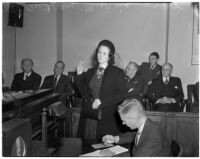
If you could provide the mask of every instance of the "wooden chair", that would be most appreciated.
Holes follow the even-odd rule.
[[[144,110],[149,111],[153,111],[153,104],[146,96],[144,99],[145,103],[145,107],[146,109]],[[180,105],[180,107],[179,112],[183,112],[185,107],[186,107],[188,103],[188,99],[184,99],[179,103]]]
[[[181,145],[179,144],[174,140],[172,140],[171,145],[171,152],[173,157],[181,157],[183,154],[183,149]]]
[[[199,109],[199,93],[198,95],[199,89],[199,84],[197,83],[195,84],[191,84],[187,85],[188,103],[187,101],[186,110],[188,112],[200,112],[198,111]]]

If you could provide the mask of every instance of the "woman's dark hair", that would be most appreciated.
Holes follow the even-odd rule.
[[[114,45],[111,41],[107,40],[103,40],[101,41],[100,41],[96,49],[93,57],[94,61],[93,60],[94,64],[94,65],[98,65],[98,61],[97,57],[98,51],[100,47],[100,46],[104,46],[108,47],[110,51],[109,54],[109,58],[108,65],[113,65],[114,63],[114,59],[115,49]]]
[[[155,56],[158,60],[159,58],[159,54],[157,52],[153,52],[149,55],[151,56]]]

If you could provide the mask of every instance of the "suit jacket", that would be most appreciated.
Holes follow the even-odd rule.
[[[168,92],[169,90],[168,94],[170,94],[166,97],[170,98],[174,98],[176,102],[176,103],[180,103],[184,96],[182,88],[181,80],[179,78],[175,77],[170,77],[169,82],[166,86],[168,87]],[[154,80],[153,81],[151,85],[150,85],[148,90],[147,92],[147,96],[151,101],[151,102],[155,103],[158,99],[163,97],[162,92],[162,91],[165,86],[164,82],[163,81],[162,77],[159,78]]]
[[[109,66],[105,69],[101,84],[99,96],[101,102],[102,112],[102,118],[99,122],[98,120],[97,129],[97,139],[102,139],[102,136],[112,133],[116,134],[120,133],[118,124],[119,124],[117,120],[120,120],[120,118],[116,117],[118,105],[121,102],[125,99],[127,92],[126,94],[127,91],[125,83],[124,72],[123,70],[115,66]],[[92,97],[89,86],[90,81],[93,76],[96,72],[98,68],[99,67],[93,67],[86,72],[82,74],[75,77],[75,83],[80,93],[85,100],[90,100]]]
[[[144,62],[143,62],[140,67],[140,71],[141,71],[145,82],[144,83],[144,87],[143,94],[145,95],[147,91],[148,87],[148,86],[149,81],[153,81],[152,80],[157,78],[162,76],[161,75],[162,68],[161,66],[157,64],[155,68],[152,70],[150,70],[150,63]]]
[[[41,87],[41,89],[48,89],[53,88],[56,93],[60,93],[61,95],[60,99],[64,99],[72,94],[73,89],[72,86],[71,81],[69,77],[63,74],[62,74],[57,82],[56,88],[54,89],[54,79],[54,75],[50,75],[45,77],[44,81]]]
[[[144,83],[145,82],[143,76],[142,78],[141,72],[137,72],[133,78],[129,80],[126,76],[125,78],[126,80],[126,84],[128,91],[127,89],[128,94],[127,97],[129,98],[133,98],[133,97],[137,98],[142,99],[143,95]],[[130,91],[131,90],[133,91]]]
[[[147,118],[147,119],[144,126],[142,131],[140,137],[138,144],[133,146],[132,153],[133,156],[136,157],[146,157],[165,156],[171,156],[170,147],[170,145],[165,134],[162,132],[160,127],[158,123],[157,122],[153,122],[151,119]],[[136,133],[137,132],[129,132],[119,135],[119,144],[131,143],[135,141]]]
[[[24,72],[15,74],[11,87],[12,92],[13,91],[28,90],[34,90],[39,89],[41,81],[41,76],[33,71],[32,71],[31,75],[25,80],[23,79],[24,77]]]

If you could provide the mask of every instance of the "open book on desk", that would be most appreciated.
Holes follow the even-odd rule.
[[[81,157],[108,157],[117,155],[128,151],[128,149],[118,145],[116,145],[116,146],[108,148],[101,150],[97,150],[93,152],[81,155]]]

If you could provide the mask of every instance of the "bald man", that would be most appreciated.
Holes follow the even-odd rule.
[[[34,90],[39,89],[39,88],[41,81],[41,76],[33,71],[33,61],[31,59],[27,58],[23,59],[22,58],[21,64],[21,68],[23,72],[15,74],[11,87],[11,90],[14,91],[19,91],[30,90]]]
[[[147,96],[153,104],[153,109],[154,111],[171,112],[176,112],[180,111],[180,103],[182,100],[184,96],[182,88],[182,86],[180,78],[171,76],[173,68],[172,64],[168,63],[164,63],[162,67],[162,77],[159,78],[154,80],[153,81],[149,88],[147,92]]]
[[[139,67],[137,63],[133,62],[129,62],[125,70],[125,75],[126,75],[125,79],[126,79],[127,92],[128,93],[127,98],[134,98],[134,97],[139,99],[141,100],[143,96],[144,82],[145,82],[141,73],[139,70]]]
[[[153,121],[146,117],[145,113],[144,112],[142,104],[136,99],[128,99],[123,102],[119,107],[118,111],[120,115],[120,117],[123,123],[124,124],[133,130],[136,129],[137,131],[128,132],[120,135],[119,136],[105,135],[102,139],[102,140],[105,144],[114,143],[119,144],[132,143],[133,141],[134,145],[132,151],[132,156],[137,157],[146,157],[167,156],[171,156],[170,150],[170,146],[165,135],[162,132],[158,123]]]

